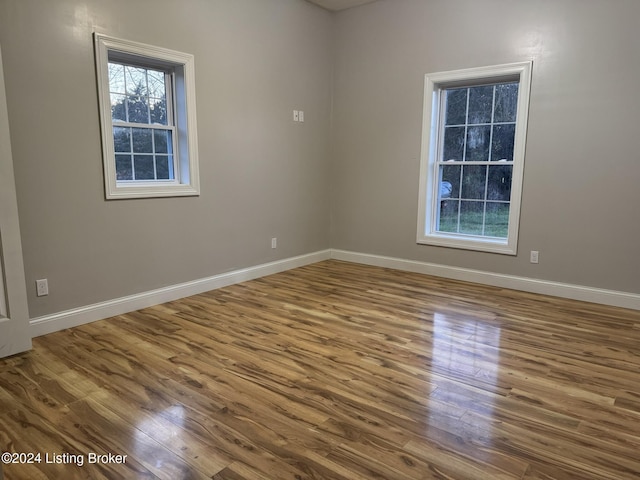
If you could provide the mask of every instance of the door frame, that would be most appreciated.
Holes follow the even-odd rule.
[[[10,139],[10,133],[6,97],[2,56],[2,52],[0,47],[0,279],[0,338],[0,358],[19,353],[31,349],[31,339],[26,288],[20,232],[13,162]]]

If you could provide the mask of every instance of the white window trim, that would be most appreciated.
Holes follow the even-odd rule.
[[[154,46],[94,33],[94,40],[100,113],[104,171],[105,179],[105,194],[107,199],[139,198],[185,196],[196,196],[200,194],[197,140],[196,103],[195,96],[195,71],[193,55]],[[176,96],[174,100],[177,104],[176,113],[176,146],[174,154],[178,156],[176,180],[168,181],[117,182],[116,177],[115,158],[108,73],[109,52],[123,56],[140,57],[144,60],[140,64],[155,64],[169,66],[179,71],[179,75],[174,75]]]
[[[493,66],[474,68],[429,74],[425,75],[422,142],[420,170],[417,243],[513,255],[517,255],[517,245],[524,166],[532,61]],[[440,93],[442,88],[476,83],[499,82],[508,79],[517,79],[519,83],[511,193],[508,234],[507,240],[471,235],[445,233],[436,231],[438,181],[437,158],[439,135],[439,125]]]

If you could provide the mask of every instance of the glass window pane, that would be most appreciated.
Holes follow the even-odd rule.
[[[462,183],[462,192],[461,199],[484,199],[485,197],[487,167],[483,165],[472,165],[468,166],[466,164],[463,168]]]
[[[467,133],[466,152],[465,161],[489,161],[489,156],[490,138],[491,128],[490,124],[485,126],[476,126],[468,127]]]
[[[132,128],[133,150],[134,153],[153,153],[152,144],[152,129],[136,128]]]
[[[174,178],[175,180],[174,157],[174,156],[170,154],[168,157],[169,178],[173,180]]]
[[[166,94],[165,91],[165,76],[164,72],[152,70],[148,70],[147,72],[148,78],[148,88],[149,96],[160,98],[164,98]]]
[[[112,121],[126,121],[126,117],[125,96],[118,94],[111,94],[111,103]]]
[[[149,123],[149,110],[146,97],[137,96],[128,96],[127,101],[128,121],[134,123]]]
[[[168,146],[168,136],[171,132],[164,130],[154,130],[154,144],[156,153],[169,153]]]
[[[163,99],[150,97],[149,99],[150,107],[150,119],[152,124],[167,125],[167,121],[166,102],[164,98]]]
[[[493,101],[493,86],[478,86],[469,89],[469,101],[468,124],[487,123],[491,122],[491,118]]]
[[[513,161],[514,146],[515,138],[515,124],[503,124],[501,125],[494,125],[493,128],[492,148],[491,161],[497,161],[502,160]]]
[[[439,224],[437,230],[441,232],[457,233],[458,229],[458,213],[460,201],[456,200],[445,200],[440,202]]]
[[[446,116],[445,125],[464,125],[466,121],[467,95],[468,89],[464,88],[462,89],[456,89],[446,90]]]
[[[131,152],[130,132],[130,128],[120,127],[113,127],[114,139],[114,152]]]
[[[464,143],[465,127],[445,127],[444,138],[443,161],[447,161],[452,160],[459,161],[463,160]]]
[[[518,83],[509,83],[507,84],[501,84],[496,86],[495,107],[494,122],[515,122],[516,120],[518,93]]]
[[[116,178],[118,181],[123,180],[133,180],[132,171],[132,162],[131,155],[115,155],[116,169]]]
[[[483,231],[484,215],[484,202],[472,201],[462,201],[460,208],[460,221],[459,232],[461,233],[477,235],[482,235]]]
[[[167,180],[172,179],[170,175],[169,162],[169,156],[165,155],[156,155],[156,167],[157,179]]]
[[[507,238],[508,234],[508,229],[510,205],[509,203],[493,203],[489,202],[486,206],[485,225],[485,236],[491,236],[503,238]]]
[[[112,93],[125,94],[124,66],[120,64],[108,63],[109,88],[110,92]]]
[[[130,66],[125,66],[126,93],[130,95],[140,95],[144,96],[148,94],[147,90],[146,69]]]
[[[136,180],[151,180],[155,179],[154,168],[154,163],[152,155],[134,155],[134,169],[135,173],[134,175]]]
[[[459,165],[444,165],[440,167],[441,169],[440,194],[440,199],[453,198],[460,198],[460,175],[462,167]]]
[[[513,167],[510,165],[491,165],[489,167],[487,187],[487,199],[492,200],[509,201],[511,196],[512,171]]]

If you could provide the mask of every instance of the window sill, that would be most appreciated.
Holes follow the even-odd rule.
[[[190,184],[168,184],[162,185],[122,184],[118,183],[115,187],[110,188],[106,195],[107,200],[116,199],[154,198],[167,197],[199,196],[199,189]]]
[[[507,239],[502,240],[500,239],[480,237],[471,235],[467,236],[461,235],[433,234],[419,236],[416,243],[420,244],[438,246],[452,248],[462,249],[509,255],[516,255],[517,253],[515,242],[509,243]]]

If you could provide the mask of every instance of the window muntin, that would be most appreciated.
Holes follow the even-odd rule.
[[[425,92],[418,228],[418,243],[429,244],[510,254],[516,253],[529,93],[531,62],[494,66],[432,74],[425,76]]]
[[[195,104],[194,60],[192,55],[157,47],[95,34],[96,62],[100,100],[101,123],[106,199],[199,195],[199,185]]]

